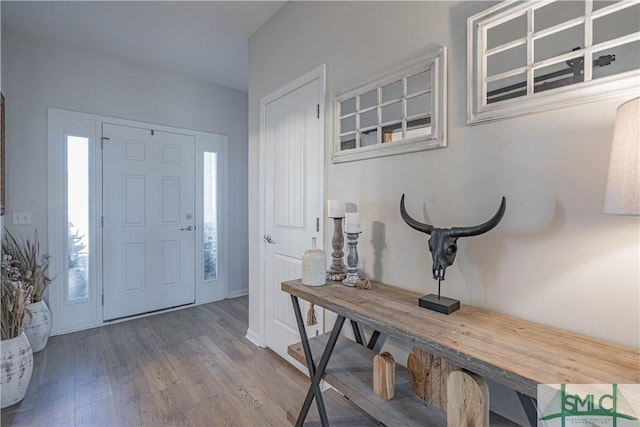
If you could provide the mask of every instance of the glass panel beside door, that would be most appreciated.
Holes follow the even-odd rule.
[[[213,152],[205,152],[204,157],[203,174],[204,178],[203,182],[204,194],[203,213],[204,225],[203,230],[204,276],[204,280],[213,280],[217,279],[218,273],[218,244],[217,215],[218,206],[217,187],[217,153]]]
[[[65,139],[66,157],[66,175],[67,191],[66,198],[67,204],[66,208],[67,220],[67,262],[68,266],[67,287],[67,301],[72,302],[89,299],[89,293],[89,189],[89,138],[80,136],[67,135]]]

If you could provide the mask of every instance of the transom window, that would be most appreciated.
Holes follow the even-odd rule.
[[[468,22],[469,44],[468,72],[469,108],[468,121],[471,123],[551,108],[636,90],[640,66],[640,0],[597,1],[591,0],[571,1],[543,0],[534,2],[507,1],[470,18]]]
[[[446,49],[443,48],[416,63],[407,66],[385,77],[371,81],[359,87],[339,94],[335,96],[336,131],[333,162],[341,162],[443,147],[445,146],[446,100]]]

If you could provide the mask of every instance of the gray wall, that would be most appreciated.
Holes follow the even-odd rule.
[[[229,139],[229,292],[240,291],[247,288],[248,279],[247,272],[247,93],[215,85],[84,49],[5,31],[2,35],[3,92],[7,101],[6,119],[7,227],[18,233],[30,232],[36,227],[42,244],[47,245],[47,108],[51,107],[228,135]],[[11,226],[11,211],[32,211],[32,226]]]
[[[382,272],[377,279],[417,291],[432,292],[438,287],[432,279],[427,237],[407,227],[399,216],[398,205],[402,193],[407,193],[408,209],[421,219],[425,208],[432,222],[439,226],[470,225],[487,219],[496,211],[502,194],[507,197],[507,210],[502,223],[488,234],[461,240],[456,264],[448,269],[443,292],[466,303],[636,347],[640,346],[640,222],[635,218],[603,215],[602,210],[616,106],[631,97],[613,99],[472,126],[466,125],[466,19],[493,3],[479,2],[289,2],[249,40],[249,257],[256,260],[261,242],[258,224],[259,99],[322,63],[327,63],[327,82],[329,94],[352,88],[425,52],[431,43],[449,47],[449,147],[439,150],[340,164],[327,164],[327,198],[357,201],[365,229],[359,241],[360,268],[372,275],[374,262],[370,231],[373,221],[384,223],[386,247],[382,255]],[[257,313],[257,294],[259,264],[250,265],[250,313]],[[327,111],[327,160],[332,142],[332,111]],[[258,318],[252,317],[249,327],[258,331]]]
[[[488,234],[460,240],[456,264],[448,269],[442,292],[472,305],[635,347],[640,346],[640,223],[637,218],[607,216],[602,213],[610,147],[616,107],[630,97],[614,99],[472,126],[466,125],[466,18],[494,4],[485,2],[289,2],[250,39],[249,116],[249,259],[258,259],[260,240],[258,203],[259,187],[259,99],[319,65],[326,62],[329,95],[354,87],[427,51],[433,43],[449,47],[449,148],[342,164],[330,163],[333,129],[331,104],[326,112],[327,198],[357,202],[364,228],[359,242],[360,268],[374,276],[374,257],[371,228],[373,221],[384,224],[384,245],[376,279],[427,294],[437,290],[437,283],[431,277],[431,265],[426,236],[406,227],[399,214],[398,204],[402,193],[407,195],[408,208],[417,218],[424,219],[424,211],[437,226],[470,225],[486,220],[494,213],[503,194],[507,199],[507,211],[502,223]],[[260,265],[250,264],[250,333],[258,335],[260,327],[258,292]],[[325,249],[330,247],[329,236],[325,236]]]
[[[384,223],[386,248],[382,256],[382,272],[378,280],[429,293],[437,287],[431,277],[427,237],[404,225],[397,209],[401,193],[407,193],[408,208],[421,219],[423,205],[433,223],[440,226],[469,225],[485,220],[494,213],[503,194],[509,201],[503,223],[486,235],[461,240],[456,264],[448,270],[443,289],[447,294],[468,303],[636,347],[640,346],[640,222],[635,218],[603,215],[602,211],[615,109],[628,98],[620,98],[471,126],[466,125],[466,18],[492,4],[484,2],[296,2],[288,3],[250,39],[249,122],[249,214],[250,258],[257,258],[260,242],[258,226],[259,99],[322,63],[327,63],[327,81],[329,94],[351,88],[426,51],[431,43],[449,46],[449,148],[342,164],[327,164],[327,198],[358,202],[364,227],[359,247],[362,270],[373,274],[373,255],[370,230],[373,221]],[[331,150],[332,112],[327,110],[327,160]],[[250,264],[250,293],[258,282],[259,266]],[[256,327],[258,319],[251,318],[250,328]]]

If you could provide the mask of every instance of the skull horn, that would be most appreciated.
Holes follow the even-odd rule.
[[[400,209],[401,215],[404,221],[411,227],[419,231],[430,235],[434,227],[432,225],[428,224],[421,223],[413,219],[406,211],[404,203],[404,199],[405,195],[403,194],[401,198]]]
[[[476,226],[470,227],[453,227],[450,231],[450,237],[467,237],[479,235],[489,231],[497,225],[501,220],[504,214],[506,206],[506,200],[503,196],[499,209],[491,219],[484,223]]]

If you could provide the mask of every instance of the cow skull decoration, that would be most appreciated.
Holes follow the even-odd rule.
[[[503,196],[500,206],[494,216],[486,222],[482,224],[469,227],[437,228],[432,225],[418,222],[407,213],[404,203],[404,193],[400,202],[400,210],[402,218],[408,225],[416,230],[431,235],[428,242],[433,262],[432,268],[433,278],[439,281],[444,280],[446,268],[454,263],[457,252],[457,240],[461,237],[468,237],[482,234],[494,228],[501,220],[504,214],[506,206],[506,200]]]

